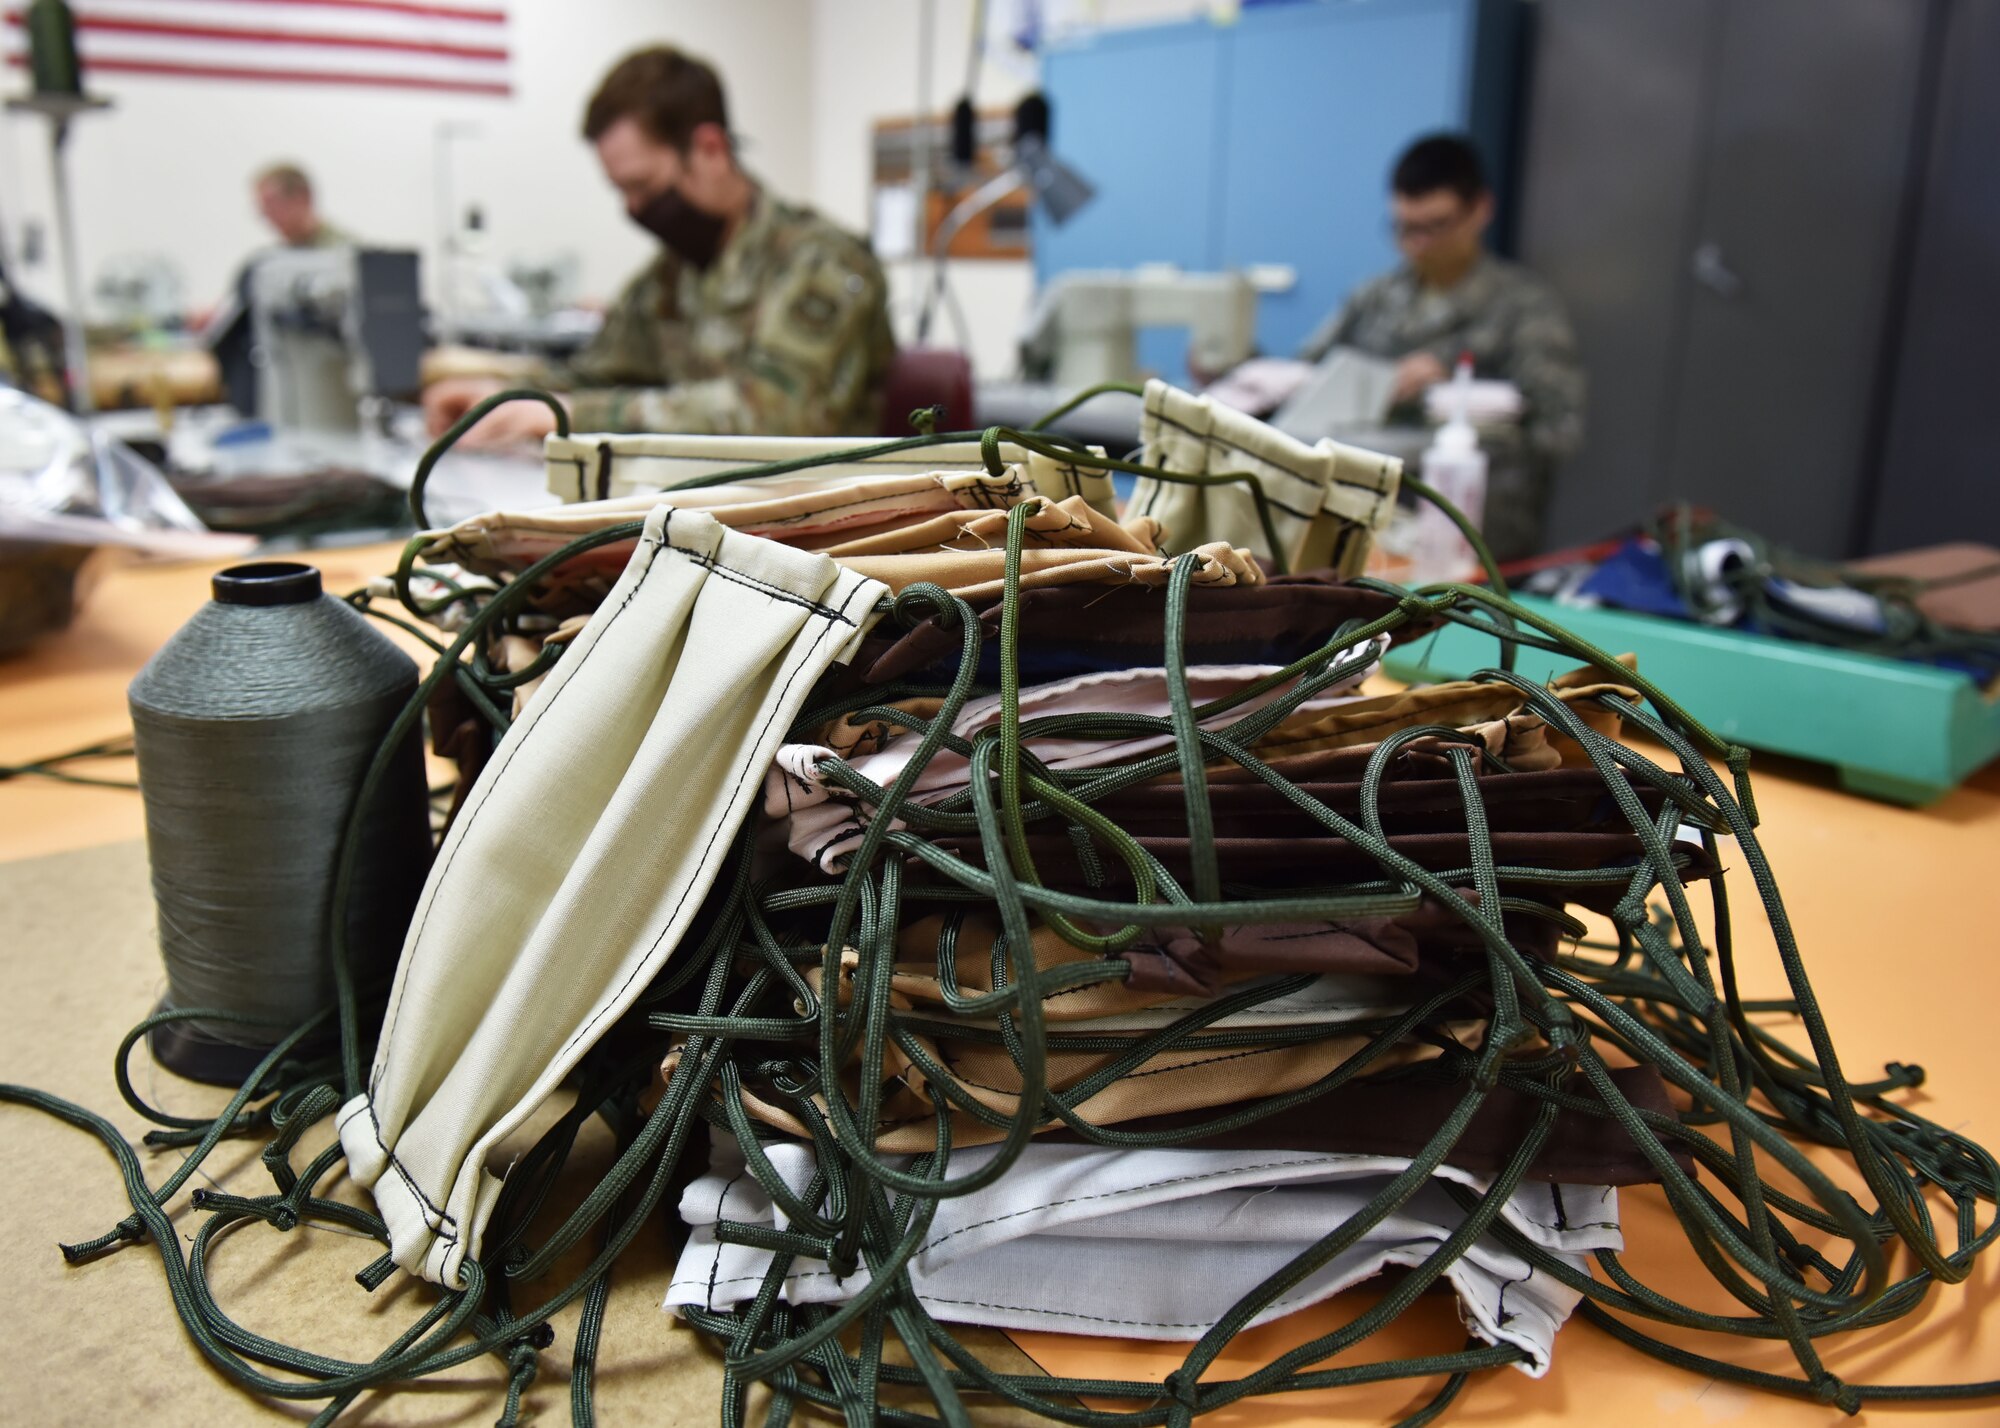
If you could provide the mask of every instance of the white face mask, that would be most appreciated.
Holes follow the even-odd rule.
[[[992,1326],[1167,1340],[1195,1340],[1262,1281],[1358,1210],[1410,1161],[1393,1157],[1292,1151],[1113,1148],[1034,1141],[1000,1180],[970,1194],[941,1199],[924,1246],[908,1264],[915,1294],[939,1319]],[[665,1303],[724,1310],[754,1298],[774,1257],[769,1251],[718,1241],[718,1220],[785,1228],[783,1216],[744,1165],[733,1138],[715,1131],[710,1172],[684,1191],[680,1214],[692,1228]],[[1475,1335],[1523,1350],[1522,1370],[1537,1378],[1547,1371],[1556,1333],[1581,1297],[1507,1250],[1490,1234],[1475,1241],[1444,1275]],[[1484,1189],[1487,1179],[1446,1165],[1410,1200],[1251,1321],[1255,1325],[1328,1297],[1389,1267],[1418,1265],[1463,1222],[1464,1212],[1435,1180]],[[1615,1190],[1607,1185],[1523,1184],[1499,1212],[1509,1226],[1587,1275],[1589,1253],[1623,1248]],[[791,1304],[843,1302],[869,1283],[866,1269],[838,1280],[825,1264],[798,1257],[783,1294]],[[803,1193],[816,1167],[810,1146],[772,1142],[764,1151],[794,1193]],[[957,1180],[987,1161],[996,1147],[953,1151],[945,1174]]]

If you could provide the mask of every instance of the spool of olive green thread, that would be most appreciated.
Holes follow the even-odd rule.
[[[234,567],[213,577],[213,598],[154,655],[128,688],[167,989],[162,1007],[217,1009],[256,1019],[255,1025],[197,1019],[161,1024],[150,1035],[159,1062],[194,1079],[238,1085],[272,1044],[333,1003],[332,893],[342,836],[369,765],[388,729],[417,687],[416,665],[346,604],[323,594],[318,569],[273,561]],[[357,985],[385,977],[394,961],[427,872],[431,849],[421,748],[415,729],[398,750],[365,816],[348,908],[349,955]]]

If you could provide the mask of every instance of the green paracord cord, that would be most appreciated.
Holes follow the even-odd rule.
[[[1520,1361],[1520,1350],[1472,1342],[1459,1352],[1317,1369],[1397,1316],[1483,1234],[1583,1296],[1582,1315],[1639,1350],[1694,1372],[1837,1404],[1995,1394],[2000,1385],[1870,1386],[1841,1382],[1819,1360],[1819,1341],[1906,1315],[1993,1241],[2000,1166],[1984,1149],[1890,1099],[1922,1078],[1908,1066],[1856,1085],[1842,1071],[1757,835],[1744,751],[1715,737],[1647,681],[1489,585],[1393,592],[1396,608],[1258,684],[1198,706],[1188,688],[1182,635],[1193,563],[1176,561],[1165,596],[1168,715],[1019,715],[1018,622],[1027,503],[1009,514],[998,727],[967,741],[949,727],[973,693],[981,646],[973,610],[935,585],[907,589],[889,610],[905,626],[935,617],[960,632],[959,670],[943,690],[899,686],[801,716],[796,741],[839,712],[901,725],[912,755],[887,789],[830,759],[819,775],[869,810],[863,841],[838,879],[799,869],[785,887],[757,883],[751,868],[757,816],[739,832],[693,938],[646,996],[582,1063],[575,1103],[509,1173],[477,1260],[376,1359],[358,1364],[273,1342],[234,1322],[212,1296],[206,1263],[223,1229],[252,1218],[283,1232],[316,1220],[388,1240],[379,1218],[315,1193],[341,1157],[336,1143],[301,1170],[290,1162],[302,1134],[358,1089],[372,1047],[362,1015],[380,988],[355,988],[336,942],[338,1058],[297,1061],[317,1022],[287,1036],[213,1120],[170,1116],[141,1102],[123,1068],[132,1045],[163,1017],[217,1017],[197,1008],[148,1018],[119,1049],[119,1086],[129,1106],[160,1126],[147,1143],[190,1152],[157,1187],[116,1128],[83,1108],[22,1087],[0,1093],[96,1134],[118,1161],[134,1213],[73,1259],[145,1240],[160,1254],[177,1314],[202,1355],[250,1393],[323,1403],[327,1423],[367,1388],[414,1380],[491,1352],[508,1368],[504,1423],[514,1422],[556,1311],[583,1300],[570,1395],[574,1421],[593,1422],[594,1358],[615,1260],[661,1207],[700,1126],[730,1130],[789,1229],[718,1224],[717,1238],[774,1252],[760,1291],[739,1310],[682,1312],[725,1356],[724,1423],[743,1423],[750,1382],[770,1387],[772,1424],[810,1403],[859,1422],[969,1424],[979,1402],[1002,1401],[1081,1428],[1176,1425],[1249,1396],[1409,1378],[1439,1385],[1405,1424],[1432,1422],[1479,1372]],[[1003,1176],[1037,1130],[1058,1123],[1100,1146],[1165,1147],[1254,1124],[1368,1075],[1471,998],[1489,1008],[1489,1031],[1476,1051],[1444,1041],[1439,1064],[1461,1087],[1457,1104],[1404,1171],[1222,1317],[1163,1383],[998,1374],[916,1301],[907,1271],[940,1202]],[[1093,1124],[1077,1108],[1161,1052],[1270,1041],[1213,1024],[1304,986],[1296,976],[1250,986],[1123,1044],[1093,1076],[1057,1091],[1045,1075],[1051,1055],[1107,1049],[1103,1038],[1044,1021],[1045,997],[1130,974],[1117,952],[1150,929],[1346,919],[1410,912],[1423,900],[1451,911],[1479,942],[1460,976],[1419,1005],[1375,1021],[1296,1029],[1298,1042],[1364,1034],[1366,1044],[1308,1087],[1220,1109],[1169,1134]],[[1380,635],[1439,618],[1468,622],[1514,644],[1560,650],[1643,697],[1603,701],[1673,756],[1673,769],[1600,733],[1555,694],[1500,669],[1486,673],[1580,749],[1643,852],[1634,866],[1561,873],[1498,864],[1479,779],[1502,766],[1452,729],[1412,728],[1382,741],[1369,757],[1356,816],[1329,807],[1257,756],[1255,742],[1315,692],[1349,673],[1334,657]],[[1588,1275],[1512,1230],[1498,1214],[1565,1114],[1614,1120],[1649,1163],[1699,1259],[1740,1305],[1733,1315],[1692,1307],[1644,1283],[1610,1250]],[[1208,1376],[1236,1333],[1425,1187],[1486,1099],[1501,1087],[1533,1100],[1532,1122],[1483,1193],[1448,1185],[1466,1218],[1428,1257],[1351,1322],[1236,1380]],[[415,543],[397,571],[398,599],[420,621],[465,606],[449,641],[351,598],[430,643],[438,661],[383,743],[347,829],[335,898],[348,898],[361,819],[397,745],[448,679],[501,731],[513,688],[561,656],[500,676],[484,662],[485,641],[519,615],[543,578],[580,553],[636,537],[636,519],[574,541],[496,589],[449,581],[440,600],[414,598]],[[1243,899],[1220,880],[1203,768],[1229,763],[1377,865],[1372,881]],[[1467,868],[1426,869],[1391,845],[1380,800],[1393,763],[1419,740],[1446,751],[1468,841]],[[1726,886],[1711,879],[1705,921],[1681,877],[1688,828],[1716,855],[1728,838],[1775,936],[1791,996],[1752,1003],[1739,994]],[[908,1012],[891,1005],[891,976],[906,908],[996,912],[991,991],[961,989],[955,957],[962,912],[947,913],[936,952],[943,1003]],[[1615,943],[1584,943],[1544,964],[1513,947],[1502,912],[1531,913],[1577,929],[1560,908],[1501,894],[1525,874],[1549,885],[1615,889]],[[1190,889],[1095,805],[1121,789],[1179,771],[1189,801]],[[202,1217],[187,1252],[161,1208],[223,1137],[268,1136],[273,1195],[195,1194]],[[883,1080],[845,1072],[882,1065],[893,1046],[936,1108],[930,1150],[894,1165],[871,1149],[883,1128]],[[1045,886],[1029,854],[1030,833],[1058,833],[1125,866],[1130,898]],[[610,1126],[620,1152],[606,1178],[553,1230],[538,1218],[585,1121]],[[942,1037],[1005,1047],[1021,1087],[1011,1115],[972,1098],[930,1049]],[[1058,776],[1034,759],[1027,738],[1139,735],[1171,741],[1160,755]],[[751,1087],[806,1128],[819,1172],[802,1192],[777,1175],[741,1097]],[[1797,1375],[1752,1370],[1654,1338],[1648,1323],[1789,1344]],[[778,1292],[801,1257],[871,1281],[841,1305],[786,1305]],[[998,429],[885,444],[883,451],[978,439],[991,460],[1001,440],[1091,466],[1173,476]],[[1691,1109],[1668,1117],[1627,1101],[1609,1069],[1632,1060],[1656,1066]],[[929,807],[909,801],[926,766],[943,749],[969,760],[970,787]],[[589,1237],[597,1248],[583,1273],[516,1310],[512,1294]],[[1000,1143],[977,1172],[950,1172],[954,1116],[988,1127]],[[1030,952],[1037,921],[1093,957],[1040,972]],[[1834,1148],[1857,1169],[1874,1203],[1862,1204],[1796,1144]],[[715,475],[706,485],[852,459],[853,451]],[[1793,1016],[1810,1050],[1797,1050],[1756,1019]],[[928,719],[888,705],[925,692],[943,701]],[[452,435],[427,454],[411,496],[421,523],[422,484]],[[673,1069],[649,1114],[642,1106],[670,1049]],[[977,863],[933,840],[977,835]],[[1949,1249],[1926,1192],[1951,1202]],[[357,1277],[372,1290],[391,1273],[386,1256]],[[1245,700],[1276,690],[1272,703],[1222,723]],[[1894,1249],[1915,1263],[1892,1279]],[[892,1334],[910,1363],[884,1356]]]

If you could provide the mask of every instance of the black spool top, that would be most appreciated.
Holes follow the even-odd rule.
[[[270,606],[306,603],[318,599],[322,593],[321,572],[315,567],[301,563],[274,561],[236,565],[212,576],[212,596],[218,602],[237,605]]]

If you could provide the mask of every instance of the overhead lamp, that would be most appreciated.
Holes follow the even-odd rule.
[[[918,322],[918,342],[924,342],[936,304],[946,287],[946,265],[951,245],[969,222],[1016,192],[1026,189],[1032,203],[1057,227],[1066,224],[1095,197],[1096,189],[1081,173],[1055,156],[1049,145],[1051,108],[1045,96],[1038,92],[1026,96],[1016,107],[1010,165],[957,204],[940,224],[931,247],[936,271]],[[968,335],[961,331],[960,343],[969,345]]]

